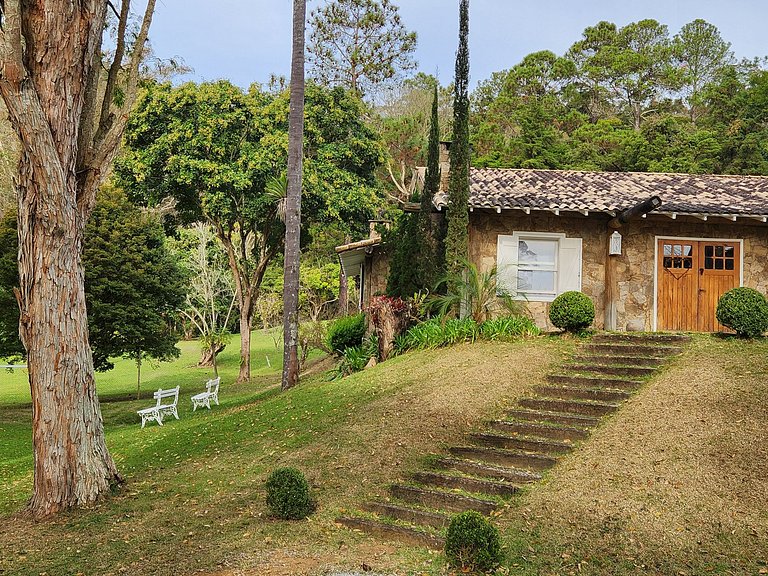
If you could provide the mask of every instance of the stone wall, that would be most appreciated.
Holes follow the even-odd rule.
[[[680,217],[675,220],[665,216],[650,215],[645,219],[638,219],[620,228],[623,238],[621,255],[609,257],[615,260],[614,292],[618,330],[652,330],[654,325],[654,257],[656,236],[700,238],[743,239],[743,271],[744,285],[768,294],[768,226],[755,221],[740,220],[734,223],[716,217],[707,222],[687,217]],[[549,212],[534,212],[528,215],[521,211],[504,211],[500,213],[477,210],[470,214],[470,259],[483,270],[488,270],[496,264],[497,235],[510,235],[516,232],[548,232],[565,233],[567,237],[580,237],[583,241],[582,264],[582,291],[594,301],[596,309],[596,328],[604,328],[606,306],[606,265],[609,238],[612,231],[607,228],[608,216],[600,214],[586,216],[564,213],[559,216]],[[528,302],[528,308],[538,325],[544,329],[552,329],[548,319],[548,302]]]

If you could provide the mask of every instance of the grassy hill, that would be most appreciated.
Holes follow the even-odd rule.
[[[349,378],[330,382],[321,374],[305,377],[297,390],[279,393],[279,352],[267,333],[254,337],[255,379],[250,385],[232,385],[237,370],[236,343],[230,344],[222,361],[222,406],[192,413],[189,395],[200,390],[210,372],[192,367],[197,353],[195,343],[185,344],[182,359],[146,373],[144,391],[181,384],[180,420],[140,430],[135,410],[152,403],[127,399],[135,389],[135,373],[130,363],[119,363],[115,371],[98,377],[108,443],[127,481],[120,493],[90,510],[66,513],[49,522],[34,523],[20,513],[31,485],[31,461],[29,401],[23,374],[0,375],[0,573],[17,574],[259,574],[322,574],[332,567],[358,568],[364,563],[380,572],[444,574],[441,558],[425,551],[374,541],[334,525],[338,512],[384,490],[482,421],[495,415],[537,383],[573,349],[573,341],[545,338],[514,343],[483,343],[402,356]],[[768,453],[768,345],[699,337],[688,350],[540,483],[524,491],[497,520],[507,542],[510,574],[758,573],[768,560],[768,482],[764,464]],[[262,486],[269,471],[285,464],[304,469],[319,499],[319,512],[307,521],[288,523],[268,519]]]

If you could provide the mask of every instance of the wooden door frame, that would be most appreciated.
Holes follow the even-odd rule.
[[[730,242],[739,244],[739,286],[744,286],[744,240],[735,238],[703,237],[684,237],[664,235],[654,235],[653,298],[653,320],[652,327],[654,332],[658,331],[658,264],[659,252],[658,248],[660,240],[686,241],[705,242]]]

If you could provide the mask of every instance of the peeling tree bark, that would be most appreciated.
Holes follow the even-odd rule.
[[[29,511],[40,518],[70,507],[89,504],[104,496],[120,477],[105,442],[102,419],[95,388],[92,356],[89,344],[81,256],[84,229],[105,170],[114,157],[136,90],[139,63],[155,2],[150,0],[127,71],[121,65],[109,73],[113,85],[100,95],[107,103],[98,103],[99,74],[106,5],[103,0],[64,1],[6,0],[0,4],[0,92],[7,106],[11,123],[20,138],[21,148],[17,186],[18,201],[20,337],[27,350],[33,414],[34,481]],[[111,102],[118,80],[125,95],[122,110],[116,110]]]

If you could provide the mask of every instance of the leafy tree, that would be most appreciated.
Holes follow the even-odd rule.
[[[311,322],[318,322],[323,315],[327,313],[330,305],[338,300],[340,273],[339,261],[320,265],[302,264],[300,272],[300,287],[299,298],[300,308],[307,316]]]
[[[121,480],[106,444],[93,375],[93,365],[88,336],[81,250],[85,225],[94,205],[96,193],[114,157],[136,94],[140,67],[156,0],[148,0],[143,17],[129,31],[130,0],[114,3],[95,0],[50,3],[37,0],[12,0],[1,4],[2,30],[0,37],[0,91],[12,126],[21,141],[17,187],[18,196],[20,337],[27,350],[33,411],[34,478],[29,510],[36,516],[46,516],[67,508],[94,502]],[[112,51],[101,49],[104,32],[114,32]],[[112,31],[106,25],[108,4],[116,13]]]
[[[247,93],[225,81],[207,84],[151,85],[139,101],[126,133],[126,149],[114,168],[117,181],[139,201],[154,205],[166,198],[176,199],[177,219],[183,222],[205,221],[211,224],[227,253],[235,284],[240,314],[241,355],[240,381],[250,379],[250,333],[255,304],[268,266],[281,249],[285,232],[278,212],[284,201],[279,187],[268,187],[283,171],[287,157],[288,93],[266,94],[254,87]],[[303,224],[344,222],[362,229],[379,204],[373,175],[381,159],[381,146],[375,134],[363,122],[363,105],[341,89],[330,90],[310,84],[306,85],[303,194],[302,204],[312,217]]]
[[[298,336],[299,326],[299,281],[301,210],[303,152],[305,73],[304,67],[306,0],[294,0],[293,19],[293,41],[290,90],[289,129],[285,214],[284,289],[283,293],[284,335],[284,353],[281,389],[285,390],[297,385],[299,376]]]
[[[673,50],[667,27],[650,18],[626,25],[619,29],[613,24],[604,21],[593,27],[589,27],[584,31],[583,39],[573,45],[569,51],[569,56],[577,66],[576,74],[581,78],[584,85],[590,87],[596,97],[603,95],[615,95],[615,105],[623,107],[631,118],[633,128],[639,132],[644,117],[651,107],[667,90],[675,88],[679,82],[679,76],[671,61]]]
[[[734,62],[734,56],[730,48],[730,43],[723,40],[718,29],[713,25],[701,19],[697,19],[681,27],[680,31],[673,39],[673,60],[682,71],[682,79],[683,93],[688,106],[691,121],[695,123],[702,111],[702,92],[705,86],[715,81],[722,72],[724,68]]]
[[[415,50],[417,38],[416,33],[407,31],[401,20],[398,7],[390,0],[330,0],[325,5],[312,11],[310,18],[311,32],[308,50],[313,76],[322,83],[334,86],[342,86],[362,96],[370,96],[398,79],[404,74],[416,68],[412,55]]]
[[[448,272],[454,274],[460,271],[468,257],[468,210],[469,188],[469,96],[468,92],[469,76],[469,48],[468,44],[469,28],[469,0],[461,0],[460,7],[459,36],[459,45],[456,56],[454,109],[453,140],[450,151],[451,172],[449,177],[446,252],[445,260]]]
[[[389,274],[387,280],[386,292],[388,296],[407,298],[411,297],[424,287],[421,265],[421,252],[423,245],[420,224],[419,213],[402,211],[398,216],[391,230],[386,233],[385,244],[394,246],[390,262]]]
[[[140,396],[142,363],[144,359],[168,360],[178,356],[177,337],[171,328],[171,320],[182,306],[185,295],[185,279],[176,261],[166,246],[163,226],[158,217],[150,212],[143,212],[129,202],[122,191],[104,187],[98,196],[96,206],[86,228],[84,243],[85,285],[88,314],[89,335],[96,369],[102,371],[114,368],[110,358],[121,356],[132,359],[137,364],[137,400]]]
[[[214,234],[208,224],[196,223],[190,227],[179,229],[179,240],[175,242],[175,256],[185,269],[188,279],[188,288],[184,305],[181,312],[183,317],[193,326],[201,340],[202,353],[198,366],[213,366],[215,375],[218,376],[216,359],[218,354],[224,350],[229,338],[230,319],[236,300],[234,281],[228,265],[227,255],[217,242]]]
[[[438,107],[438,93],[435,87],[431,114],[427,156],[427,162],[424,185],[420,200],[421,204],[419,214],[419,233],[421,240],[421,252],[418,259],[418,267],[422,275],[422,286],[429,290],[433,289],[438,276],[443,273],[444,264],[443,227],[438,223],[434,222],[432,217],[434,198],[440,188],[441,174],[439,162],[440,133]]]
[[[25,354],[25,350],[19,338],[19,309],[14,290],[19,285],[18,262],[18,246],[17,213],[15,208],[9,207],[5,212],[0,220],[0,357],[11,357]]]

